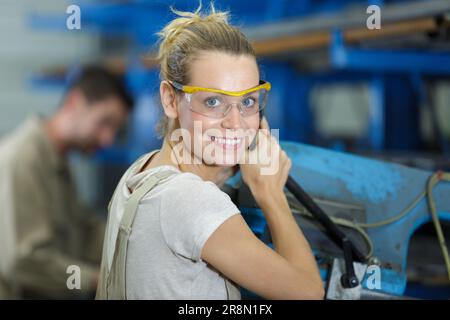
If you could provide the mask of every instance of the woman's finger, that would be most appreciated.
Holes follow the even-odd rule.
[[[267,120],[265,116],[263,116],[262,120],[261,118],[260,128],[263,129],[268,129],[266,130],[270,131],[269,125]]]

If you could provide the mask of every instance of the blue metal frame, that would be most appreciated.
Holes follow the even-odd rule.
[[[409,205],[426,187],[426,183],[432,172],[412,168],[396,164],[379,161],[293,142],[282,141],[281,146],[292,160],[291,176],[301,184],[304,189],[314,197],[348,203],[357,204],[365,208],[368,223],[385,220],[396,215]],[[406,287],[407,279],[406,272],[408,251],[410,239],[418,228],[431,220],[426,201],[425,198],[403,218],[389,225],[377,228],[366,229],[374,245],[374,255],[384,264],[390,264],[392,268],[382,267],[381,272],[381,290],[387,293],[398,295],[402,295]],[[450,221],[450,182],[442,182],[433,190],[433,196],[437,206],[439,219]],[[263,214],[256,209],[246,208],[240,208],[244,215],[247,215],[250,225],[256,234],[261,234],[265,227]],[[228,181],[232,185],[239,179],[239,174]],[[327,275],[324,269],[323,274]]]
[[[417,73],[433,75],[450,75],[450,52],[419,52],[399,50],[395,51],[391,50],[358,49],[345,46],[341,30],[335,30],[332,35],[332,41],[330,51],[330,60],[333,66],[338,69],[360,70],[364,71],[381,72],[396,72]]]

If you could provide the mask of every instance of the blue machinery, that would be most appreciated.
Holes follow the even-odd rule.
[[[310,144],[316,143],[320,136],[315,127],[309,96],[314,86],[339,83],[368,84],[370,91],[370,114],[368,130],[357,142],[357,148],[376,151],[393,150],[420,150],[423,144],[419,131],[419,106],[427,103],[426,86],[429,79],[450,77],[450,50],[402,49],[371,46],[359,47],[354,40],[364,40],[351,33],[353,29],[365,26],[367,4],[379,4],[382,8],[382,24],[387,29],[400,27],[396,23],[414,22],[416,27],[401,31],[400,35],[416,32],[435,32],[438,28],[435,18],[450,10],[450,2],[443,0],[417,1],[261,1],[257,3],[231,0],[215,2],[219,9],[229,8],[234,16],[241,18],[246,22],[245,32],[253,42],[261,57],[263,76],[273,83],[267,114],[272,128],[280,128],[280,138],[285,141],[299,141]],[[409,241],[414,232],[431,219],[426,196],[422,197],[415,206],[408,208],[425,190],[432,172],[420,170],[293,142],[284,142],[283,146],[293,161],[291,174],[329,215],[340,221],[347,221],[347,226],[342,228],[362,252],[368,252],[373,245],[371,258],[362,264],[355,264],[355,272],[362,282],[362,287],[344,290],[337,280],[344,271],[342,250],[326,237],[322,229],[305,215],[304,208],[290,197],[290,203],[296,213],[296,218],[312,245],[318,260],[324,280],[329,279],[328,297],[336,299],[397,296],[404,295],[407,282],[406,270]],[[138,101],[127,145],[102,152],[98,156],[99,161],[129,163],[159,143],[147,129],[158,120],[149,107],[157,91],[158,73],[141,60],[141,55],[150,51],[149,45],[155,42],[154,34],[172,17],[168,11],[168,5],[173,4],[179,9],[192,10],[196,5],[189,1],[160,2],[136,0],[123,3],[86,4],[80,1],[73,1],[81,6],[83,30],[99,32],[107,36],[128,35],[134,44],[131,54],[123,63],[125,76]],[[230,188],[247,220],[256,234],[270,245],[270,240],[261,211],[255,207],[247,190]],[[432,191],[440,220],[450,220],[450,183],[441,181]],[[307,54],[295,57],[294,53],[313,51],[321,48],[327,52],[327,58],[322,67],[305,70],[297,68],[298,60],[307,59]],[[33,15],[30,20],[31,27],[64,29],[65,17]],[[353,222],[368,224],[388,220],[406,209],[402,218],[383,226],[354,228]],[[381,283],[375,290],[370,290],[367,280],[373,270],[374,265],[379,266]],[[46,75],[34,77],[34,84],[43,85],[56,83],[53,78]],[[442,141],[440,150],[448,155],[449,145]],[[238,182],[237,176],[229,181],[231,186]],[[329,147],[340,146],[339,141],[334,141]],[[371,38],[375,33],[364,33],[364,37]]]
[[[431,220],[426,197],[421,197],[415,206],[410,206],[426,190],[427,182],[433,173],[395,164],[370,159],[292,142],[283,142],[282,146],[294,163],[290,174],[300,183],[325,211],[332,216],[353,222],[370,224],[391,219],[406,209],[404,216],[396,221],[379,227],[363,228],[369,237],[374,248],[368,263],[379,266],[381,285],[370,293],[365,292],[366,296],[374,298],[383,297],[379,293],[400,296],[404,294],[407,280],[406,273],[408,247],[411,236],[421,226]],[[298,216],[298,221],[311,244],[319,260],[338,256],[342,258],[342,252],[330,241],[308,220]],[[261,210],[255,207],[244,187],[242,194],[235,196],[245,217],[254,232],[269,244],[265,222]],[[432,196],[436,205],[439,218],[450,221],[450,183],[443,181],[433,189]],[[369,252],[369,245],[360,235],[345,228],[344,230],[363,252]],[[360,297],[355,295],[355,290],[351,288],[352,296],[347,295],[344,290],[333,292],[332,298]],[[324,264],[321,271],[324,281],[330,278],[331,264]],[[235,176],[228,182],[232,187],[238,183],[239,177]],[[367,288],[366,282],[362,280],[362,287]],[[372,274],[363,272],[366,278]]]

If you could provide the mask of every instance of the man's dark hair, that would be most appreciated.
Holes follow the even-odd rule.
[[[100,66],[89,65],[82,68],[77,75],[75,75],[69,84],[68,91],[75,89],[80,89],[89,103],[95,103],[111,97],[116,97],[124,103],[128,111],[131,111],[134,103],[133,98],[128,91],[123,78]]]

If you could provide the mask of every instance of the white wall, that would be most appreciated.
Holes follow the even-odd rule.
[[[434,102],[436,105],[436,112],[437,120],[441,129],[443,134],[450,140],[450,82],[446,81],[438,83],[432,92],[434,96]],[[433,131],[432,124],[429,111],[425,107],[422,112],[423,117],[422,121],[421,126],[422,131],[427,140],[433,139]]]
[[[314,88],[311,95],[311,99],[317,131],[326,137],[333,136],[346,137],[350,138],[364,136],[368,129],[369,105],[370,94],[368,86],[363,84],[359,85],[336,84],[330,85],[318,86]]]
[[[29,23],[29,17],[31,13],[46,13],[64,16],[68,2],[57,0],[0,0],[0,136],[17,126],[28,114],[33,113],[49,114],[55,109],[59,101],[61,93],[57,90],[39,90],[30,86],[29,78],[32,74],[49,67],[85,61],[94,58],[98,55],[98,49],[99,45],[98,36],[77,31],[41,29],[32,29]]]

